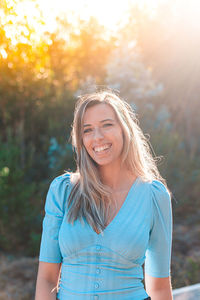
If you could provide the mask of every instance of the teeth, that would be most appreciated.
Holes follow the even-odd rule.
[[[110,148],[110,145],[103,145],[105,146],[97,147],[94,148],[95,152],[100,152],[109,148]]]

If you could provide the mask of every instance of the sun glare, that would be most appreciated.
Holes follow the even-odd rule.
[[[41,16],[37,6],[34,1],[20,1],[13,4],[14,10],[14,14],[13,12],[9,14],[1,16],[1,22],[4,27],[6,33],[6,37],[11,39],[13,45],[14,45],[20,42],[21,43],[38,42],[40,39],[40,35],[37,33],[40,32],[41,26]],[[26,24],[29,28],[28,31]],[[11,4],[9,8],[13,6]]]
[[[168,0],[125,0],[121,1],[111,0],[75,0],[71,1],[61,0],[53,1],[55,0],[40,0],[38,3],[41,9],[45,16],[47,23],[51,24],[52,20],[55,15],[66,14],[70,19],[70,12],[74,13],[82,19],[87,20],[92,16],[96,18],[98,22],[102,25],[108,30],[115,31],[118,25],[123,22],[126,18],[131,5],[136,5],[142,9],[146,9],[149,15],[155,14],[158,4],[158,3],[162,3]]]
[[[118,29],[119,25],[126,21],[130,5],[136,4],[142,8],[147,7],[150,15],[155,11],[158,0],[125,0],[121,1],[111,0],[75,0],[71,1],[67,0],[21,0],[15,1],[9,0],[7,5],[10,7],[14,6],[14,14],[6,15],[6,21],[7,25],[5,26],[6,36],[11,39],[13,46],[19,42],[21,43],[38,42],[41,36],[45,31],[50,32],[54,32],[57,28],[57,23],[56,18],[59,16],[66,17],[66,20],[72,24],[76,24],[77,19],[88,20],[93,17],[108,31],[114,32]],[[33,28],[31,34],[27,29],[25,24],[28,24],[29,29]]]
[[[194,30],[196,29],[200,29],[200,1],[198,0],[189,0],[191,1],[185,0],[176,0],[176,1],[173,6],[173,11],[176,18],[177,19],[181,19],[185,21],[186,27],[188,23],[192,26]]]
[[[83,20],[89,20],[90,16],[97,19],[98,23],[105,27],[108,32],[116,32],[120,25],[123,25],[127,20],[129,12],[131,6],[136,5],[140,9],[146,12],[150,17],[154,18],[158,12],[158,8],[160,4],[170,3],[175,19],[184,18],[187,26],[187,22],[194,24],[195,28],[200,28],[200,24],[199,20],[200,14],[200,4],[199,0],[125,0],[121,1],[111,0],[72,0],[22,0],[9,0],[9,5],[13,4],[15,10],[15,14],[7,15],[7,26],[5,26],[6,36],[12,40],[12,44],[15,44],[19,41],[23,43],[30,42],[36,42],[40,40],[40,35],[46,31],[53,32],[57,29],[57,23],[56,18],[59,16],[65,17],[68,22],[75,25],[78,17]],[[33,31],[29,32],[24,24],[27,23]]]

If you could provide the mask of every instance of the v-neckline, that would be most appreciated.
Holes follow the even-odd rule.
[[[122,212],[122,211],[127,204],[129,198],[131,193],[139,179],[139,177],[137,177],[131,186],[125,198],[125,199],[116,215],[114,217],[104,229],[102,232],[103,233],[97,233],[90,225],[91,229],[96,236],[99,236],[103,234],[103,236],[106,230],[107,232],[112,225],[113,227],[113,223],[117,221],[116,220],[120,217],[119,216]]]

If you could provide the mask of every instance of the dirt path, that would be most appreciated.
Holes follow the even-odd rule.
[[[15,257],[11,256],[7,256],[4,254],[0,254],[0,300],[30,300],[34,299],[35,287],[35,283],[38,264],[38,258]]]

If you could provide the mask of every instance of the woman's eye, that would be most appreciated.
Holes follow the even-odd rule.
[[[114,125],[110,123],[106,123],[102,126],[104,127],[108,127]]]
[[[86,128],[83,132],[83,133],[87,133],[91,131],[93,129],[89,128],[87,130]]]

